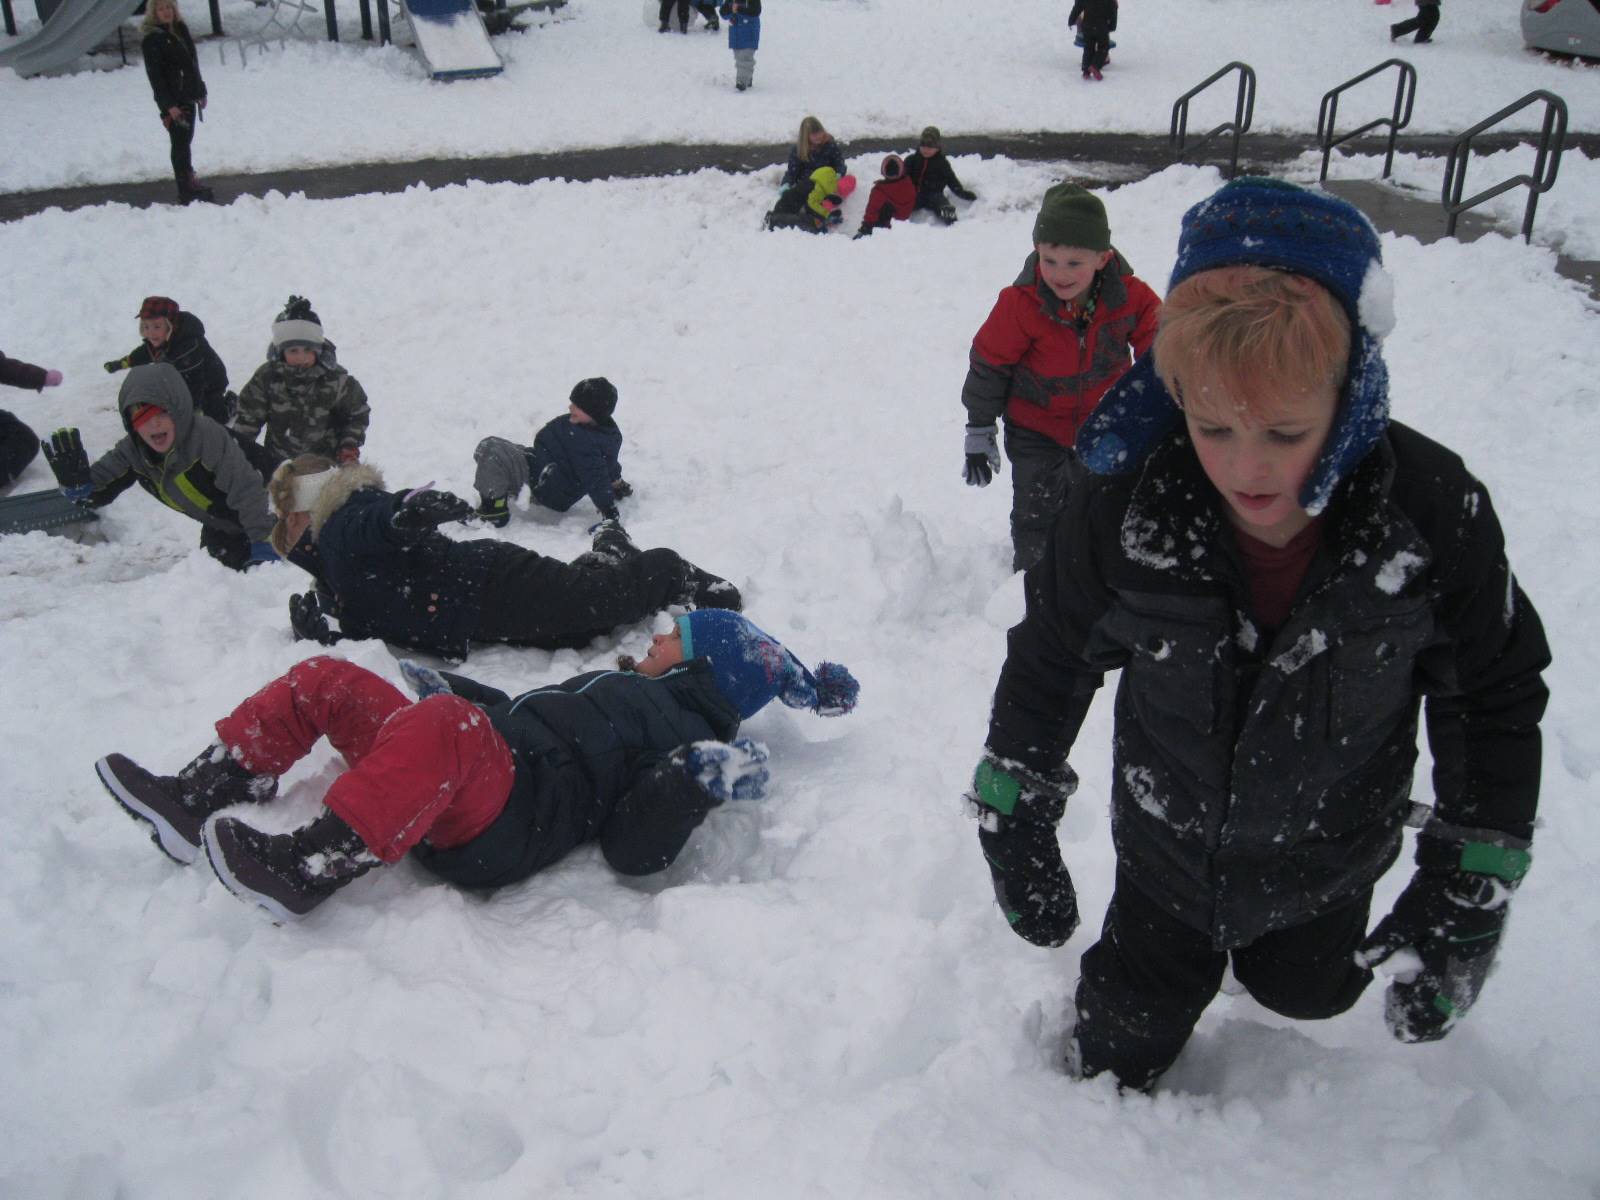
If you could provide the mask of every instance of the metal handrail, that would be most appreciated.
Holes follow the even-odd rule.
[[[1447,213],[1446,236],[1454,236],[1458,217],[1462,212],[1518,186],[1528,186],[1529,192],[1522,227],[1524,241],[1530,243],[1538,196],[1550,190],[1556,179],[1567,126],[1567,107],[1564,100],[1556,94],[1541,89],[1531,92],[1465,131],[1457,137],[1449,152],[1442,192],[1442,203]],[[1531,104],[1543,100],[1546,107],[1533,173],[1513,177],[1464,200],[1461,196],[1471,153],[1471,141],[1475,136]]]
[[[1217,135],[1229,131],[1233,134],[1231,158],[1227,178],[1232,179],[1237,173],[1241,134],[1249,129],[1253,116],[1256,87],[1256,76],[1254,70],[1244,62],[1234,61],[1224,66],[1178,98],[1173,107],[1170,135],[1170,146],[1180,157],[1187,147],[1188,103],[1193,97],[1230,72],[1237,70],[1240,76],[1233,121],[1221,123],[1201,136],[1193,145],[1198,148]]]
[[[1318,118],[1317,135],[1322,148],[1321,180],[1326,182],[1332,149],[1377,127],[1385,126],[1389,129],[1382,178],[1387,178],[1392,170],[1397,132],[1409,124],[1414,104],[1417,74],[1411,64],[1399,58],[1390,58],[1326,93],[1322,99]],[[1389,117],[1376,118],[1338,138],[1334,138],[1339,94],[1391,67],[1398,68],[1399,74],[1392,113]]]

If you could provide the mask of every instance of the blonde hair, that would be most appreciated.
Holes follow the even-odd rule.
[[[1222,404],[1261,420],[1270,419],[1283,400],[1344,383],[1353,335],[1348,314],[1328,290],[1305,276],[1253,266],[1232,266],[1203,271],[1183,281],[1164,301],[1154,346],[1157,374],[1181,408],[1205,410]]]
[[[796,144],[798,157],[803,162],[810,162],[811,153],[810,136],[815,133],[829,134],[819,119],[813,115],[807,115],[800,123]]]
[[[286,518],[295,511],[296,481],[299,477],[318,474],[324,471],[336,469],[337,465],[333,459],[317,454],[302,454],[279,465],[269,480],[267,488],[270,503],[277,518],[268,540],[280,557],[286,557],[293,546],[287,545],[287,531]]]
[[[158,29],[165,29],[169,27],[159,23],[155,15],[157,7],[162,3],[169,3],[173,10],[172,28],[184,25],[182,15],[177,0],[148,0],[146,8],[140,28],[141,34],[147,34]]]

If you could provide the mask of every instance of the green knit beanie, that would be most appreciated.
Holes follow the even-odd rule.
[[[1035,244],[1047,243],[1103,251],[1111,248],[1110,230],[1104,206],[1100,199],[1082,187],[1071,183],[1058,183],[1047,190],[1033,228],[1033,240]]]

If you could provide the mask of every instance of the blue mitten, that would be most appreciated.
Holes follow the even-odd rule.
[[[767,747],[748,738],[739,738],[730,744],[716,741],[699,741],[680,749],[681,761],[691,776],[719,804],[728,800],[756,800],[763,796],[771,775],[765,765],[770,755]]]
[[[434,695],[452,693],[452,689],[441,673],[433,668],[408,659],[401,659],[397,664],[407,686],[412,690],[419,700],[426,699]]]

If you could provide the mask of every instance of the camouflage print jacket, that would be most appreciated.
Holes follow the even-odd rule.
[[[309,452],[334,457],[342,449],[362,446],[371,414],[367,397],[358,381],[324,354],[309,368],[290,368],[281,361],[269,361],[260,366],[239,394],[238,410],[230,428],[247,440],[253,440],[265,426],[265,447],[271,454],[285,459]]]

